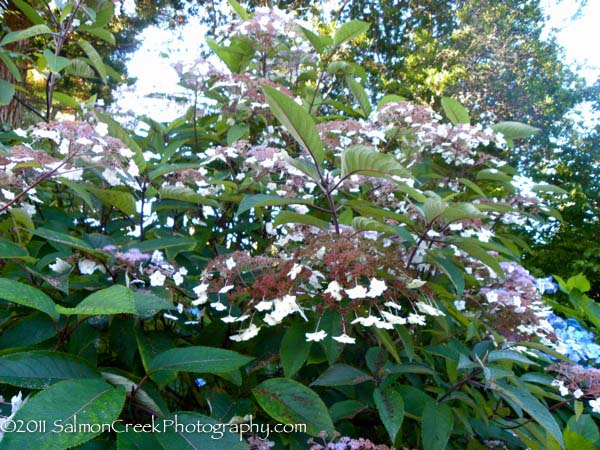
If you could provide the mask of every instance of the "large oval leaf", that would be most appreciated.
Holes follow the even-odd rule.
[[[314,436],[325,429],[331,435],[335,429],[326,406],[319,396],[309,388],[293,380],[284,378],[268,379],[253,389],[253,394],[263,410],[276,420],[286,424],[307,424],[307,434]]]
[[[523,123],[511,121],[507,121],[503,122],[500,122],[493,126],[493,130],[497,133],[501,133],[508,139],[515,139],[524,138],[536,134],[540,131],[539,129]]]
[[[94,315],[127,314],[137,314],[136,304],[133,293],[129,288],[120,285],[116,285],[108,288],[97,291],[87,297],[74,308],[67,308],[57,305],[56,310],[61,313],[67,315]]]
[[[393,444],[400,429],[404,418],[404,404],[402,396],[400,393],[390,388],[382,390],[378,388],[373,392],[373,399],[379,413],[380,418],[384,425],[390,437],[391,443]]]
[[[43,34],[49,34],[53,31],[47,26],[43,24],[38,24],[23,30],[14,31],[6,34],[0,43],[0,47],[14,42],[29,39],[36,36]]]
[[[368,374],[356,368],[346,364],[335,364],[329,368],[314,381],[310,384],[317,386],[343,386],[359,384],[364,382],[373,380],[373,378]]]
[[[296,324],[287,330],[283,337],[280,348],[280,355],[281,361],[285,375],[289,378],[293,377],[302,367],[306,361],[311,347],[311,342],[307,342],[305,335],[306,329],[303,324]]]
[[[0,299],[4,299],[8,301],[39,310],[49,315],[55,319],[60,317],[56,310],[56,306],[51,298],[41,291],[28,285],[12,280],[4,278],[0,278]]]
[[[56,384],[39,393],[27,401],[17,413],[14,418],[14,422],[22,421],[26,424],[40,423],[40,428],[37,432],[19,433],[5,433],[1,448],[25,450],[61,450],[75,447],[99,435],[103,430],[101,426],[92,427],[91,425],[111,424],[117,419],[122,409],[125,399],[125,390],[121,387],[114,388],[100,380],[67,380]]]
[[[359,174],[367,176],[380,177],[386,177],[396,175],[410,178],[411,176],[407,170],[399,163],[393,155],[382,153],[371,147],[361,145],[357,145],[349,148],[343,152],[341,158],[342,170],[341,177],[346,177],[353,174]]]
[[[438,404],[431,402],[426,405],[423,411],[422,426],[422,441],[424,450],[436,450],[445,449],[454,425],[454,420],[451,408],[445,404]]]
[[[263,90],[271,110],[275,116],[285,128],[304,149],[310,153],[317,166],[320,167],[324,159],[324,151],[322,142],[313,119],[308,112],[307,112],[291,98],[277,90],[268,86],[263,86]]]
[[[157,355],[150,364],[148,369],[153,372],[166,370],[220,374],[236,370],[250,362],[253,358],[241,355],[233,351],[210,347],[194,346],[195,347],[177,348],[171,349]]]
[[[55,383],[65,380],[76,379],[99,378],[100,374],[96,369],[88,365],[86,361],[70,354],[45,351],[33,351],[29,352],[13,353],[0,356],[0,382],[31,389],[43,389]]]

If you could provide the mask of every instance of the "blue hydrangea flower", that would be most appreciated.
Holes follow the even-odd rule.
[[[552,276],[549,277],[536,279],[536,286],[538,290],[541,294],[552,294],[556,293],[558,289],[558,285],[554,282]]]
[[[207,384],[205,380],[202,378],[196,378],[194,381],[198,388],[201,388]]]
[[[600,364],[600,345],[596,342],[596,338],[595,334],[587,330],[576,320],[572,318],[564,319],[551,313],[546,319],[552,326],[557,339],[554,345],[555,350],[573,360],[575,363],[583,365],[596,365]]]

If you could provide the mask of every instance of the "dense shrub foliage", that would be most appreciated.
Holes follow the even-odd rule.
[[[488,129],[472,123],[466,109],[450,97],[441,99],[444,115],[396,96],[386,96],[372,106],[363,68],[345,59],[347,45],[369,28],[359,20],[334,25],[332,35],[321,35],[296,22],[292,13],[260,7],[251,15],[232,1],[239,18],[208,42],[223,64],[206,61],[178,67],[193,104],[185,116],[166,125],[143,117],[135,131],[123,129],[107,112],[87,109],[75,119],[43,123],[7,134],[0,158],[1,199],[0,208],[0,380],[4,399],[2,448],[114,448],[185,448],[246,449],[494,448],[571,449],[596,448],[600,442],[596,421],[600,415],[599,348],[589,327],[600,327],[599,307],[584,293],[591,288],[584,277],[536,279],[518,262],[528,246],[513,233],[521,227],[541,227],[547,218],[560,216],[536,196],[537,192],[566,195],[559,187],[528,181],[502,160],[503,150],[538,130],[527,125],[503,121]],[[72,2],[63,2],[61,21],[93,24],[93,7],[68,9]],[[67,62],[46,57],[48,72],[59,77]],[[283,432],[275,424],[302,424],[303,429]],[[18,423],[30,424],[29,433],[12,432]],[[85,428],[76,424],[112,425]]]

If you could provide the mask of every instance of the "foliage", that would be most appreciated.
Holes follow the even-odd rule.
[[[371,28],[365,22],[349,21],[324,34],[298,26],[291,12],[258,7],[252,15],[232,0],[239,17],[209,43],[224,65],[220,68],[203,61],[179,70],[193,100],[188,114],[166,125],[143,117],[147,132],[138,136],[102,112],[14,131],[13,144],[1,155],[0,254],[0,384],[12,407],[3,413],[3,447],[67,448],[83,444],[139,448],[427,448],[592,448],[598,444],[598,370],[575,365],[560,353],[561,344],[547,318],[552,311],[544,302],[535,279],[518,261],[527,245],[506,227],[530,219],[539,224],[558,214],[533,192],[522,192],[518,172],[498,157],[509,139],[526,137],[537,130],[517,122],[498,122],[493,130],[476,123],[456,99],[442,101],[447,120],[428,107],[389,96],[373,106],[363,67],[345,58],[347,46]],[[562,282],[576,314],[556,302],[556,311],[595,324],[583,280]],[[39,427],[26,435],[11,432],[7,425],[34,419]],[[535,190],[564,195],[560,188],[542,183]],[[77,428],[75,423],[113,426]]]

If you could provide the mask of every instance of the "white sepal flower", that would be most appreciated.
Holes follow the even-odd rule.
[[[374,278],[370,280],[369,290],[367,294],[368,297],[373,298],[380,296],[387,288],[385,281],[376,279],[377,278]]]
[[[166,279],[166,277],[161,271],[157,270],[149,277],[151,286],[163,286]]]
[[[357,286],[351,289],[345,289],[346,294],[347,294],[350,299],[362,299],[366,297],[367,295],[367,291],[365,287],[360,285],[357,285]]]
[[[327,289],[323,292],[327,294],[328,294],[336,300],[338,301],[342,300],[342,296],[341,294],[342,288],[340,284],[336,281],[334,280],[329,283]]]
[[[426,281],[425,281],[418,279],[413,279],[407,284],[407,288],[412,289],[416,289],[421,287],[426,284]]]
[[[421,313],[432,316],[445,316],[445,313],[431,305],[423,302],[417,302],[416,305],[417,308]]]
[[[341,334],[343,335],[338,336],[334,336],[331,338],[338,342],[348,344],[354,344],[356,341],[356,339],[351,337],[345,333]]]
[[[256,326],[255,324],[251,324],[248,328],[240,330],[238,332],[236,335],[230,336],[230,340],[238,342],[245,341],[249,340],[256,336],[261,328]]]
[[[305,333],[306,338],[307,342],[318,342],[324,339],[327,337],[327,333],[323,330],[322,330],[312,333]]]
[[[69,270],[70,270],[71,266],[70,264],[63,260],[59,258],[56,258],[55,263],[49,265],[48,267],[53,271],[59,273],[63,273]]]

